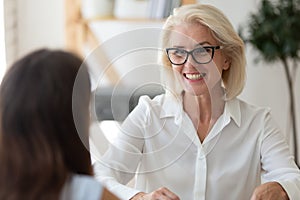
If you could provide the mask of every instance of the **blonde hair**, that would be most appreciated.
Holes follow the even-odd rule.
[[[243,89],[245,82],[246,76],[245,72],[246,60],[245,55],[244,44],[242,40],[239,36],[235,31],[232,25],[225,15],[218,9],[210,5],[200,4],[188,4],[175,9],[173,15],[169,16],[163,27],[164,30],[162,34],[162,49],[169,47],[169,42],[170,35],[175,26],[185,23],[193,24],[198,23],[205,26],[209,28],[213,36],[223,48],[222,47],[222,51],[226,58],[228,58],[231,64],[229,69],[223,72],[222,77],[223,84],[225,88],[226,94],[226,99],[231,99],[235,97],[241,93]],[[168,59],[166,54],[162,54],[161,60],[163,65],[167,68],[171,68],[171,64]]]

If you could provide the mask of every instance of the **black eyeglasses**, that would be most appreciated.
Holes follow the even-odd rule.
[[[188,57],[190,54],[197,64],[205,64],[209,63],[213,59],[214,53],[215,50],[222,49],[222,46],[204,46],[206,47],[201,47],[193,49],[192,51],[188,51],[184,49],[180,48],[166,48],[167,55],[170,62],[175,65],[180,65],[185,64],[188,59]]]

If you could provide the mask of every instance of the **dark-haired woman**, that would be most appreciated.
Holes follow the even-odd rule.
[[[35,51],[15,62],[6,74],[1,84],[0,95],[0,199],[19,200],[41,200],[68,199],[73,200],[86,199],[90,200],[109,199],[118,199],[93,179],[88,140],[90,89],[90,82],[86,67],[82,65],[82,60],[70,53],[58,50],[49,50],[43,49]]]

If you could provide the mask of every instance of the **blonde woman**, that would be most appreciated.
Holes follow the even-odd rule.
[[[224,14],[213,6],[201,4],[181,6],[166,21],[163,32],[163,48],[165,52],[162,57],[163,69],[167,94],[159,95],[152,100],[147,97],[141,97],[138,105],[123,123],[119,137],[102,158],[95,166],[96,177],[110,189],[124,199],[167,200],[217,200],[221,199],[242,200],[275,200],[298,199],[300,195],[300,173],[294,162],[284,138],[278,129],[272,118],[268,109],[260,108],[248,104],[237,98],[243,88],[245,80],[245,67],[246,63],[243,43]],[[125,186],[136,174],[136,182],[135,189]],[[263,185],[261,176],[266,181]]]

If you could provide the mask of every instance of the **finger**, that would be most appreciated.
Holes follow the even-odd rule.
[[[179,197],[168,189],[166,188],[162,188],[161,190],[163,194],[169,198],[169,199],[174,200],[179,200]]]
[[[257,195],[253,194],[250,200],[257,200],[256,196]]]
[[[158,198],[156,199],[159,200],[173,200],[168,197],[163,195]]]

